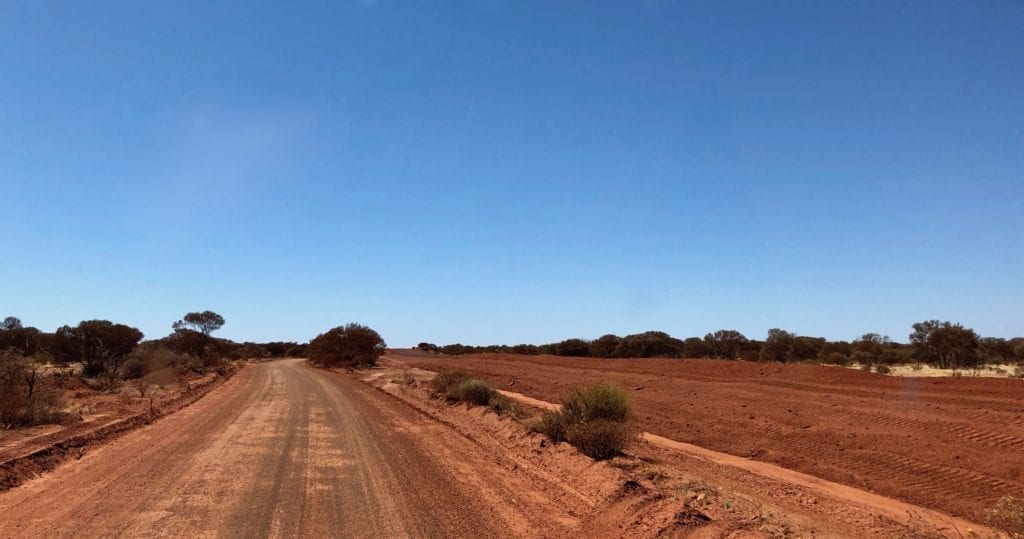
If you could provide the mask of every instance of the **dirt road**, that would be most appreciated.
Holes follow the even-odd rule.
[[[474,463],[473,443],[382,393],[348,377],[311,368],[302,361],[290,360],[250,365],[225,384],[190,407],[113,442],[0,496],[0,536],[275,536],[499,536],[531,534],[546,524],[532,521],[530,503],[505,504],[500,468],[494,470],[493,455]],[[459,474],[470,466],[491,480],[476,487]],[[508,484],[522,496],[522,485]]]
[[[984,520],[986,512],[1002,495],[1024,497],[1024,384],[1019,380],[980,378],[915,379],[889,377],[836,367],[707,360],[644,359],[626,360],[482,354],[455,358],[392,350],[391,359],[435,370],[448,366],[467,369],[501,388],[553,403],[574,387],[601,379],[614,379],[629,389],[645,430],[672,439],[729,454],[764,461],[976,521]]]

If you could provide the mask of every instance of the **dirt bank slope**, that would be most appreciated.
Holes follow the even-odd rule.
[[[983,520],[985,511],[1002,495],[1024,495],[1024,383],[1018,380],[958,378],[954,379],[895,378],[839,368],[811,365],[787,365],[707,360],[616,360],[487,354],[450,358],[398,351],[388,357],[432,370],[453,365],[475,372],[501,388],[555,403],[566,391],[583,383],[608,378],[618,380],[632,391],[645,430],[665,437],[740,456],[754,458],[974,520]]]

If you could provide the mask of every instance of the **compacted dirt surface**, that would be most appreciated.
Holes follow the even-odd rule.
[[[316,369],[297,359],[251,365],[193,405],[89,452],[82,457],[0,495],[0,536],[352,536],[479,536],[542,535],[541,529],[558,530],[559,517],[574,507],[570,502],[561,510],[547,496],[533,491],[551,486],[507,476],[515,473],[496,464],[494,455],[480,452],[478,444],[402,402],[349,376]]]
[[[391,351],[390,360],[435,371],[449,366],[466,369],[500,388],[552,403],[573,388],[600,379],[614,379],[630,390],[644,430],[669,439],[780,466],[976,521],[983,521],[987,510],[1003,495],[1024,496],[1024,381],[986,378],[923,379],[890,377],[835,367],[706,360],[620,360],[486,354],[457,357],[434,356],[413,351]]]

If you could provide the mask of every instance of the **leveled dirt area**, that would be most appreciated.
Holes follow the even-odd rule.
[[[489,354],[449,357],[393,350],[388,359],[427,369],[458,367],[471,371],[500,388],[554,403],[573,387],[603,379],[615,379],[631,390],[644,430],[677,441],[771,463],[976,521],[984,520],[985,513],[1002,495],[1024,496],[1024,381],[974,378],[939,379],[895,378],[834,367],[707,360],[618,360]]]

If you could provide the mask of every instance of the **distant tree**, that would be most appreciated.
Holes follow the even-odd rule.
[[[341,366],[352,367],[367,367],[375,365],[378,359],[386,347],[386,343],[377,332],[368,327],[355,323],[351,323],[345,326],[339,326],[319,335],[309,343],[308,352],[308,359],[311,363],[329,368]]]
[[[818,359],[824,363],[837,364],[844,364],[849,362],[849,357],[852,352],[852,343],[845,341],[829,341],[824,344],[818,353]],[[842,363],[837,362],[842,361]]]
[[[910,340],[914,348],[916,355],[924,361],[939,368],[971,368],[980,364],[979,347],[979,337],[973,329],[966,328],[960,324],[947,321],[930,320],[913,324],[914,331],[910,334]]]
[[[20,319],[16,317],[12,316],[7,316],[0,324],[0,330],[11,330],[20,329],[23,327]]]
[[[222,316],[214,312],[208,310],[201,312],[191,312],[186,314],[183,319],[176,322],[172,325],[172,329],[187,329],[198,332],[209,337],[212,332],[220,329],[224,325],[225,321]]]
[[[425,342],[421,342],[416,346],[420,350],[426,352],[436,353],[440,348],[435,344]]]
[[[890,338],[876,333],[866,333],[852,343],[853,355],[853,359],[862,364],[877,364],[881,362],[884,352],[891,342]]]
[[[172,324],[175,334],[176,347],[181,352],[190,354],[201,359],[207,364],[216,359],[217,351],[213,349],[211,353],[212,332],[221,329],[225,323],[225,319],[217,313],[208,310],[201,312],[191,312]]]
[[[115,372],[123,360],[138,344],[143,337],[143,333],[133,327],[104,320],[81,321],[76,327],[64,326],[58,329],[53,339],[54,357],[63,362],[78,362],[83,365],[83,375],[90,376]]]
[[[9,317],[0,324],[0,350],[7,349],[13,349],[25,356],[31,356],[43,350],[48,336],[44,334],[34,327],[24,327],[18,319],[14,317]]]
[[[742,333],[735,330],[727,330],[723,329],[715,332],[705,335],[704,340],[708,351],[711,356],[722,359],[737,359],[743,346],[749,341]]]
[[[511,352],[515,354],[526,355],[536,355],[540,353],[539,347],[535,345],[527,344],[519,344],[511,347]]]
[[[683,342],[662,331],[648,331],[643,333],[628,335],[623,338],[617,347],[615,353],[616,357],[631,358],[658,357],[679,357]]]
[[[689,337],[691,338],[684,339],[681,351],[681,356],[688,358],[698,358],[711,357],[712,353],[709,346],[704,340],[697,337]]]
[[[820,351],[824,346],[826,342],[825,338],[804,336],[796,336],[793,345],[792,360],[805,362],[814,360],[818,355]]]
[[[581,357],[587,357],[591,355],[589,343],[579,338],[571,338],[555,344],[555,349],[556,355],[562,356]]]
[[[591,357],[606,358],[610,358],[615,357],[617,347],[623,338],[613,334],[606,334],[594,340],[589,343],[590,353]]]
[[[796,359],[794,348],[796,342],[797,336],[790,332],[777,328],[773,328],[768,331],[767,338],[762,346],[760,354],[760,360],[765,361],[788,362]]]
[[[1015,357],[1014,345],[1011,341],[1002,338],[988,337],[979,339],[979,353],[983,362],[1000,364],[1014,361]]]
[[[1024,338],[1019,337],[1008,340],[1013,347],[1014,355],[1014,359],[1018,362],[1024,363]]]

